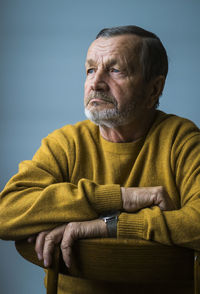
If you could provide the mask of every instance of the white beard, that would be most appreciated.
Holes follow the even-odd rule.
[[[128,124],[132,121],[134,117],[135,103],[134,103],[126,107],[123,111],[119,111],[116,107],[111,109],[98,110],[92,109],[92,111],[85,108],[85,114],[87,118],[96,124],[102,126],[106,126],[110,128],[116,127]]]

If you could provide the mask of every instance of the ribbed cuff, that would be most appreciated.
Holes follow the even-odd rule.
[[[141,210],[140,212],[136,213],[121,213],[118,220],[117,231],[117,237],[120,238],[128,239],[129,238],[138,238],[143,239],[144,235],[144,215]]]
[[[100,213],[113,210],[118,210],[122,209],[122,201],[120,185],[99,185],[95,187],[95,192],[96,206],[98,210]]]

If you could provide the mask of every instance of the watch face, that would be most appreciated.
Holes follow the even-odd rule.
[[[117,220],[118,219],[118,215],[121,214],[117,211],[118,212],[113,212],[112,214],[104,216],[102,218],[106,223],[113,220]]]
[[[108,233],[108,236],[111,237],[116,238],[117,234],[117,224],[119,212],[114,212],[116,213],[113,213],[102,218],[106,224]]]
[[[117,216],[115,215],[111,216],[104,217],[104,221],[107,222],[117,219]]]

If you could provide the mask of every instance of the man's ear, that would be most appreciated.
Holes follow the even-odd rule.
[[[165,83],[165,77],[162,75],[161,75],[154,78],[150,81],[149,90],[150,91],[149,94],[148,108],[152,108],[158,101],[160,96],[161,96]]]

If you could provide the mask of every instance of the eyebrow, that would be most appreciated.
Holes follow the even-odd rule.
[[[86,67],[88,64],[90,66],[95,64],[94,60],[90,59],[89,59],[88,60],[87,59],[85,63]]]
[[[110,60],[106,61],[106,65],[110,67],[111,66],[118,64],[120,65],[120,64],[119,60],[118,60],[114,58],[111,58],[113,59],[108,59]],[[85,65],[88,66],[92,66],[96,65],[96,63],[93,59],[90,59],[86,60],[86,61]]]

